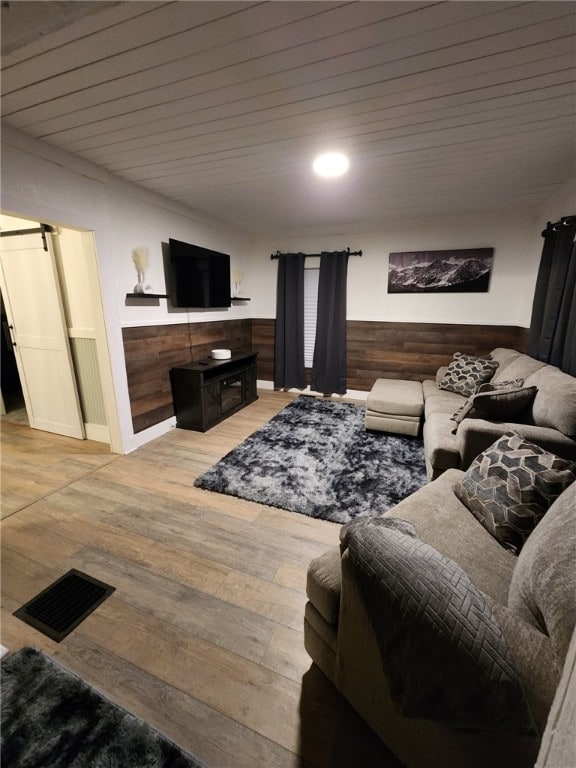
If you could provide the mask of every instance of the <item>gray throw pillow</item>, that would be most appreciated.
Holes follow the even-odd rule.
[[[474,408],[478,414],[478,418],[499,421],[511,421],[521,416],[523,413],[533,401],[537,391],[537,387],[527,387],[514,390],[496,390],[492,392],[481,392],[474,396]]]
[[[496,382],[492,381],[482,384],[478,389],[478,393],[487,392],[491,392],[499,390],[512,390],[521,388],[524,384],[524,379],[520,378],[512,380],[505,380]]]
[[[492,359],[467,355],[457,352],[449,365],[445,374],[438,385],[439,389],[450,391],[469,397],[477,391],[480,385],[488,381],[494,374],[499,364]]]
[[[476,458],[454,487],[455,494],[489,532],[506,548],[515,554],[519,553],[530,534],[555,500],[576,478],[576,463],[558,457],[512,431],[506,433]]]
[[[451,431],[456,434],[457,426],[466,418],[478,418],[497,421],[514,421],[520,418],[533,401],[537,391],[537,387],[521,387],[516,389],[500,388],[486,391],[482,390],[467,400],[453,415],[450,419],[456,422],[456,427]]]

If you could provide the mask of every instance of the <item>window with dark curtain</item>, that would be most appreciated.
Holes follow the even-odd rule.
[[[557,224],[549,224],[543,233],[544,243],[537,280],[533,305],[528,344],[528,351],[531,356],[555,366],[572,375],[576,375],[576,216],[562,218]]]
[[[321,253],[318,298],[318,308],[315,345],[314,349],[312,389],[325,394],[346,394],[346,305],[348,252]]]
[[[279,261],[277,281],[277,305],[275,331],[274,384],[275,389],[306,388],[304,360],[304,265],[305,255],[301,253],[279,255]]]

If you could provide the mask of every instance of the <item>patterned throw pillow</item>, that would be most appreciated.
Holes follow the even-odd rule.
[[[520,378],[512,380],[507,380],[495,382],[488,382],[480,385],[478,389],[478,393],[487,392],[491,392],[499,390],[512,390],[521,388],[524,384],[524,379]]]
[[[444,376],[438,385],[439,389],[450,391],[469,397],[477,391],[480,385],[486,382],[494,375],[499,363],[491,359],[467,355],[456,352]]]
[[[518,555],[530,534],[553,502],[576,478],[576,463],[561,458],[528,441],[515,432],[508,432],[478,456],[455,486],[455,494],[489,532],[506,548]]]
[[[466,418],[477,418],[498,421],[513,421],[519,419],[533,401],[537,391],[537,387],[520,387],[516,389],[496,388],[492,391],[484,391],[483,387],[492,385],[482,385],[479,392],[468,399],[453,415],[450,419],[456,422],[456,426],[452,431],[455,435],[458,425]]]

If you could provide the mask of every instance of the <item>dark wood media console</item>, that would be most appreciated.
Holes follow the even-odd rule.
[[[247,354],[234,354],[227,360],[215,360],[211,358],[181,366],[170,369],[170,376],[177,427],[204,432],[234,413],[257,399],[256,372],[256,364],[257,352]]]

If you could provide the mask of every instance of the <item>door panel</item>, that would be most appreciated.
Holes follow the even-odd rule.
[[[78,438],[84,438],[84,429],[73,368],[58,278],[50,234],[46,235],[48,251],[44,250],[40,235],[31,235],[4,237],[0,239],[0,279],[25,401],[31,427]]]

